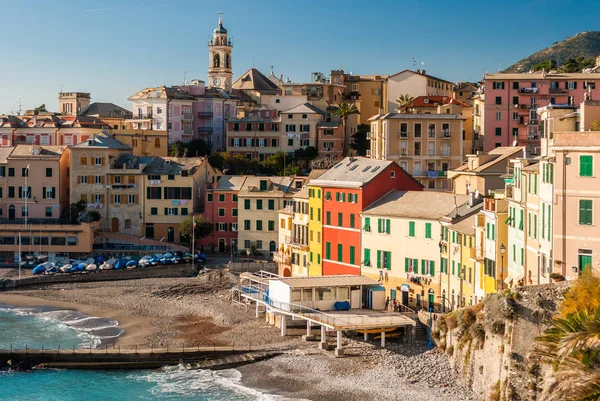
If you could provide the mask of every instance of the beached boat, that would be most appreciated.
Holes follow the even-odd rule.
[[[48,267],[46,269],[46,274],[53,274],[57,272],[58,270],[58,268],[55,263],[50,263]]]
[[[182,256],[178,255],[174,255],[171,259],[171,263],[176,264],[182,263],[184,260]]]
[[[153,257],[149,255],[145,255],[140,259],[138,263],[138,267],[147,267],[151,265],[151,263],[150,261]]]
[[[46,269],[49,265],[48,261],[35,267],[32,271],[32,272],[34,275],[38,275],[45,274],[46,270]]]
[[[121,270],[126,269],[126,264],[128,261],[128,259],[124,258],[120,258],[122,259],[119,259],[114,263],[113,268],[116,270]]]
[[[138,263],[136,260],[132,259],[126,262],[126,268],[129,269],[133,269],[137,267]]]
[[[109,270],[113,269],[114,265],[118,260],[119,259],[114,258],[110,258],[100,266],[100,269],[103,270]]]
[[[72,267],[72,265],[71,264],[68,264],[61,266],[59,269],[61,273],[71,273]]]
[[[74,266],[73,265],[72,271],[75,272],[81,272],[85,271],[86,265],[84,262],[81,262]]]
[[[89,272],[98,270],[98,266],[94,263],[91,263],[86,266],[85,270]]]

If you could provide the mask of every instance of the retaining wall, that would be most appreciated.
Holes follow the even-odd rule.
[[[272,262],[231,262],[227,265],[231,272],[239,273],[246,272],[254,272],[265,271],[273,273],[278,273],[278,267],[276,263]]]

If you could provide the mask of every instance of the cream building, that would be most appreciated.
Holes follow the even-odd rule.
[[[361,274],[379,281],[386,289],[391,300],[397,299],[399,303],[414,309],[427,308],[432,305],[436,311],[441,309],[441,273],[448,267],[440,264],[440,250],[441,226],[439,220],[454,209],[468,200],[467,196],[454,195],[446,193],[432,193],[417,191],[392,191],[361,213]]]
[[[454,83],[426,74],[426,70],[419,69],[415,71],[409,70],[404,70],[388,77],[385,83],[384,90],[384,113],[393,112],[398,106],[397,100],[399,96],[407,94],[415,98],[419,96],[444,96],[453,97]]]
[[[390,113],[374,117],[370,119],[371,128],[370,137],[371,142],[370,157],[381,160],[391,160],[395,161],[424,185],[425,189],[438,190],[448,190],[447,171],[461,166],[463,158],[463,123],[465,119],[458,114],[441,113],[437,114],[412,114]]]

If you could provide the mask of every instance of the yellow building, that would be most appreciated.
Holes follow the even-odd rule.
[[[166,130],[152,130],[130,129],[111,131],[112,136],[116,139],[132,148],[132,154],[136,156],[153,156],[164,157],[168,156],[168,138]]]
[[[311,186],[309,182],[308,189],[309,223],[309,276],[318,276],[322,275],[322,208],[322,188]]]
[[[463,306],[475,304],[476,262],[476,247],[475,234],[476,214],[484,207],[480,199],[475,198],[472,193],[468,202],[457,207],[452,213],[445,216],[441,219],[442,229],[441,254],[443,269],[441,277],[441,290],[444,308],[453,310]]]

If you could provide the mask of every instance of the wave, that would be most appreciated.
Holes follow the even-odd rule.
[[[25,307],[20,307],[3,304],[0,304],[0,311],[7,312],[19,315],[29,315],[40,319],[57,323],[78,331],[82,340],[81,348],[94,348],[108,343],[119,337],[124,333],[123,329],[119,327],[119,322],[113,319],[89,316],[76,310],[62,309],[47,306]]]

